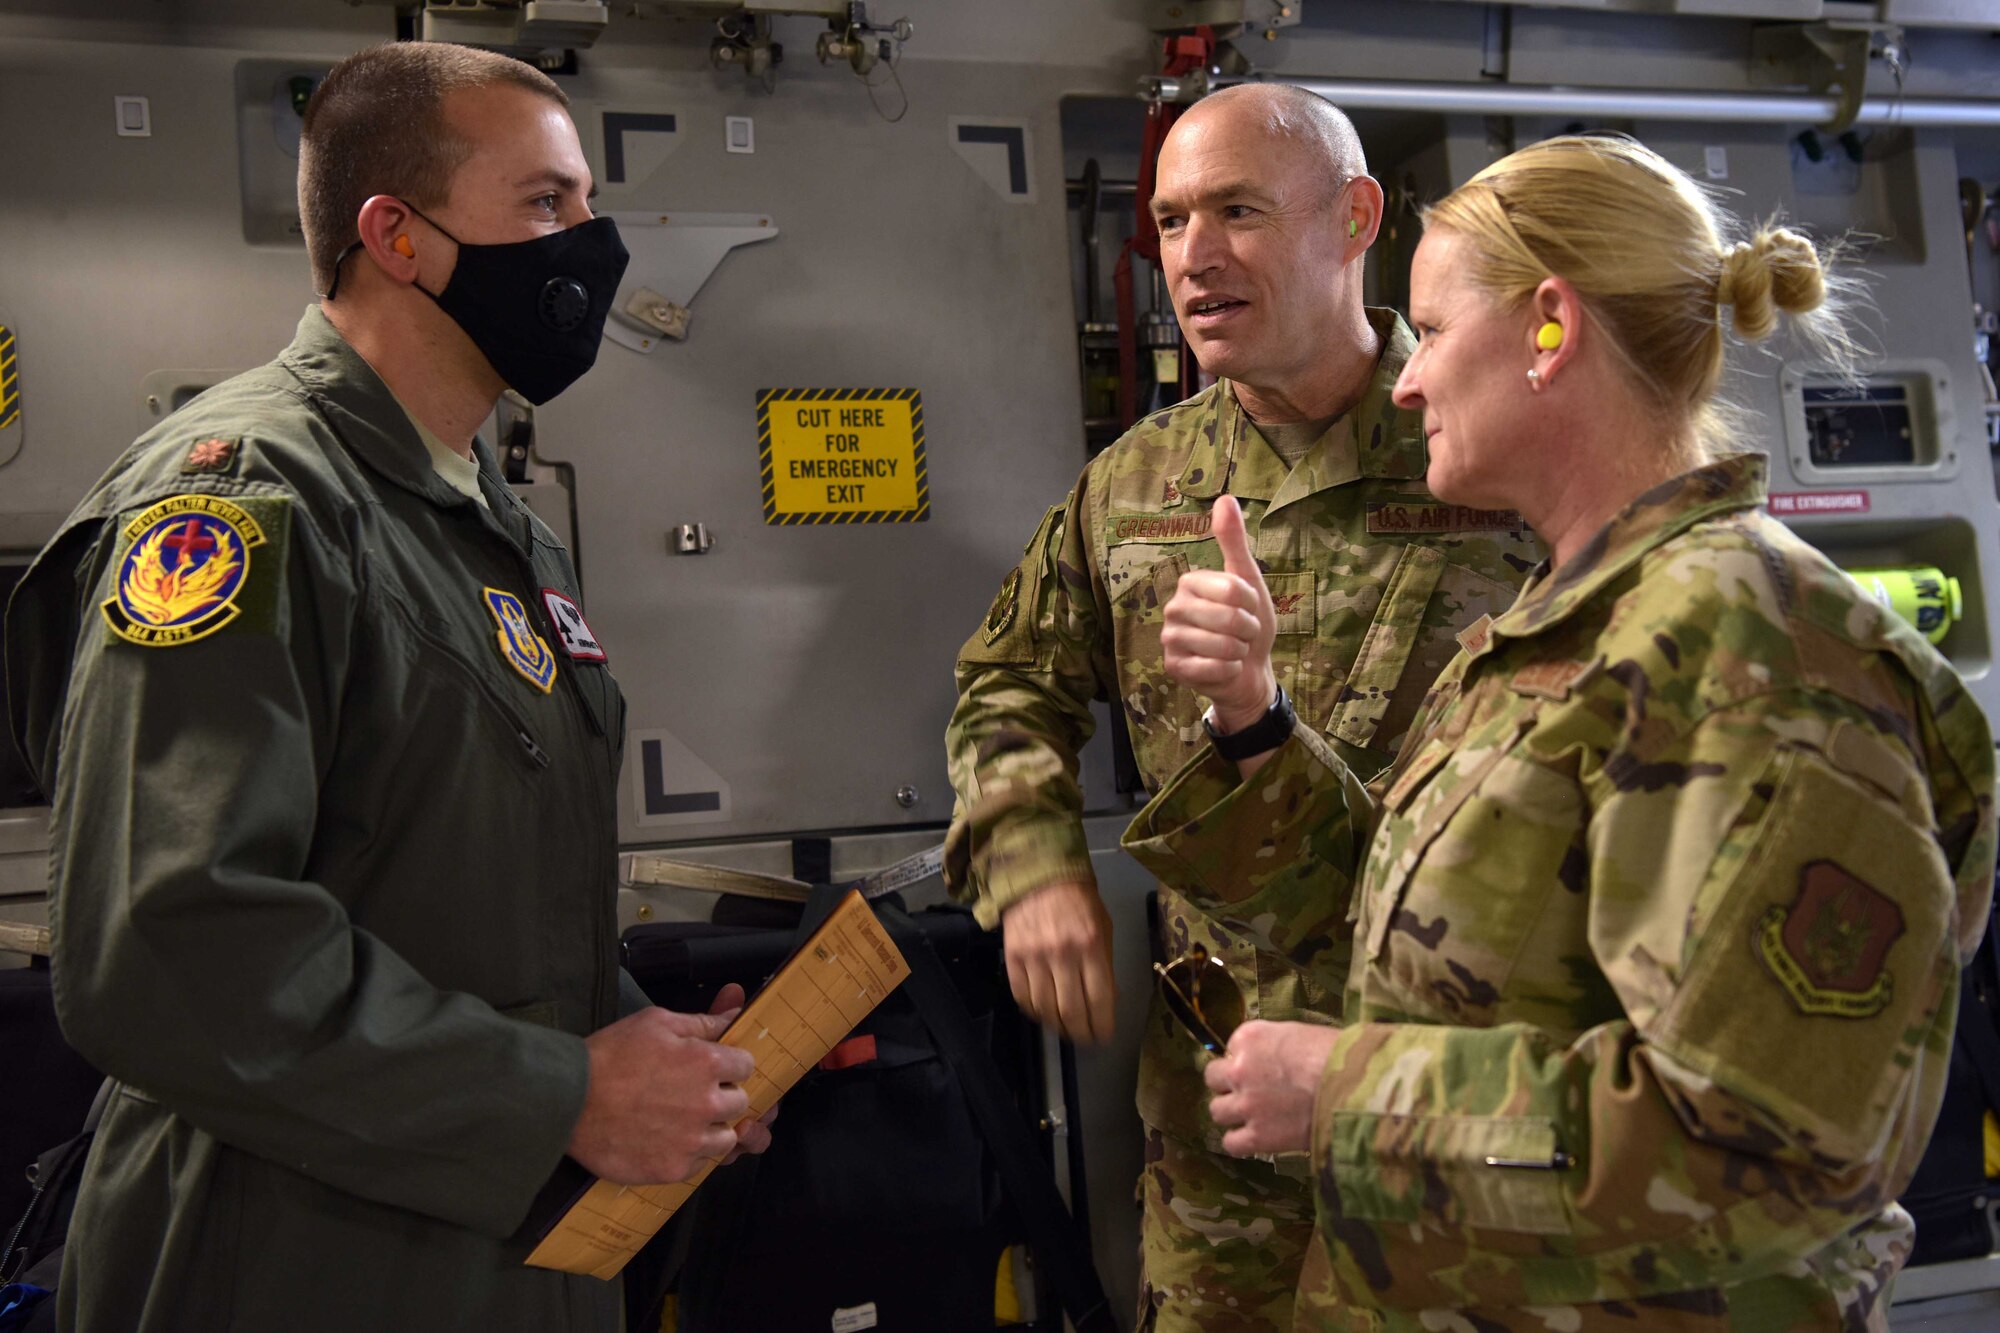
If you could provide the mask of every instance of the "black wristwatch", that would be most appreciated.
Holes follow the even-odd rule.
[[[1279,684],[1274,700],[1262,717],[1249,726],[1233,733],[1221,733],[1215,726],[1213,706],[1202,716],[1202,725],[1218,755],[1227,761],[1238,762],[1278,748],[1290,737],[1296,722],[1296,713],[1291,700]]]

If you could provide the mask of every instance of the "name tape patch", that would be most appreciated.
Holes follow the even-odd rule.
[[[1113,514],[1109,520],[1111,541],[1116,542],[1142,542],[1165,543],[1203,540],[1211,534],[1212,516],[1205,510],[1198,513],[1172,514]]]
[[[588,626],[579,606],[575,601],[557,590],[544,588],[541,594],[560,647],[572,660],[602,663],[607,661],[607,654]]]
[[[1440,503],[1385,503],[1370,506],[1367,515],[1367,531],[1372,534],[1416,533],[1435,534],[1476,531],[1508,531],[1521,529],[1524,525],[1518,512],[1511,510],[1490,510]]]

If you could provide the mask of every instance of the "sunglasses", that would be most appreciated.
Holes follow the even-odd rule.
[[[1169,1012],[1209,1054],[1224,1055],[1228,1038],[1244,1020],[1246,1005],[1242,989],[1223,962],[1198,943],[1170,963],[1153,963],[1162,998]]]

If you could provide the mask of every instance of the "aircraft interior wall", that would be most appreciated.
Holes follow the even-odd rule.
[[[588,378],[534,415],[522,486],[578,550],[591,623],[631,704],[618,822],[621,848],[790,875],[798,838],[829,838],[834,875],[861,874],[939,841],[953,808],[941,739],[955,699],[952,663],[1039,520],[1107,439],[1107,341],[1078,326],[1113,319],[1112,267],[1130,226],[1143,112],[1135,81],[1158,64],[1148,0],[908,0],[915,31],[891,83],[814,63],[810,21],[779,22],[790,53],[769,88],[708,65],[705,25],[621,20],[561,78],[608,212],[628,215],[629,281],[665,292],[691,312],[685,341],[606,345]],[[0,0],[0,322],[17,337],[23,424],[0,435],[0,591],[110,461],[189,392],[270,359],[314,296],[290,206],[285,87],[394,32],[391,7],[334,0],[166,6],[111,0],[82,14],[55,0]],[[1962,582],[1965,611],[1941,645],[1989,715],[2000,716],[2000,485],[1990,441],[1992,376],[1975,352],[1975,302],[2000,334],[2000,213],[1980,207],[1968,253],[1960,180],[2000,192],[2000,128],[1870,128],[1805,146],[1800,125],[1378,111],[1355,115],[1391,211],[1369,275],[1371,299],[1402,304],[1421,206],[1513,147],[1572,128],[1624,129],[1722,190],[1745,219],[1780,215],[1850,241],[1867,281],[1866,336],[1900,408],[1881,458],[1850,459],[1819,395],[1826,378],[1786,343],[1737,359],[1727,386],[1772,461],[1771,491],[1801,497],[1798,529],[1844,565],[1936,567]],[[1744,19],[1456,4],[1306,2],[1304,22],[1253,45],[1268,76],[1553,84],[1765,92]],[[929,498],[919,521],[768,523],[760,483],[759,398],[783,389],[916,390]],[[1118,931],[1121,1042],[1081,1054],[1082,1104],[1066,1130],[1087,1143],[1097,1258],[1114,1293],[1132,1287],[1137,1126],[1129,1097],[1148,985],[1144,876],[1115,847],[1137,794],[1119,787],[1105,707],[1084,764],[1091,845]],[[1907,91],[1927,96],[2000,97],[2000,40],[1980,31],[1913,29]],[[45,921],[43,816],[0,810],[0,920]],[[706,902],[669,889],[627,887],[621,923],[698,917]],[[1096,293],[1086,293],[1082,181],[1091,162],[1101,182]],[[117,134],[114,102],[147,98],[148,135]],[[729,151],[729,118],[754,122],[754,152]],[[683,525],[713,539],[706,551],[677,549]],[[964,139],[967,124],[1012,137]]]

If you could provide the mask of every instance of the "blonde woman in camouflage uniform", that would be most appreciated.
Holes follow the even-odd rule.
[[[1394,1330],[1789,1330],[1886,1328],[1889,1284],[1907,1252],[1913,1225],[1896,1202],[1926,1142],[1946,1079],[1959,970],[1986,923],[1994,862],[1993,751],[1988,724],[1939,654],[1762,508],[1764,466],[1715,410],[1725,317],[1754,340],[1790,311],[1822,354],[1846,349],[1813,245],[1784,229],[1727,246],[1717,211],[1682,172],[1631,141],[1574,136],[1532,146],[1489,168],[1432,210],[1413,274],[1412,320],[1423,339],[1398,383],[1398,402],[1424,411],[1432,486],[1446,501],[1518,508],[1553,549],[1510,611],[1465,633],[1393,768],[1366,786],[1308,729],[1240,764],[1198,754],[1131,828],[1130,849],[1204,903],[1238,902],[1312,861],[1327,894],[1354,889],[1355,955],[1341,1027],[1247,1022],[1205,1072],[1226,1149],[1241,1154],[1309,1148],[1331,1282],[1365,1327]],[[1225,736],[1269,701],[1270,600],[1224,506],[1215,522],[1226,571],[1184,577],[1162,631],[1169,673],[1212,696]]]

